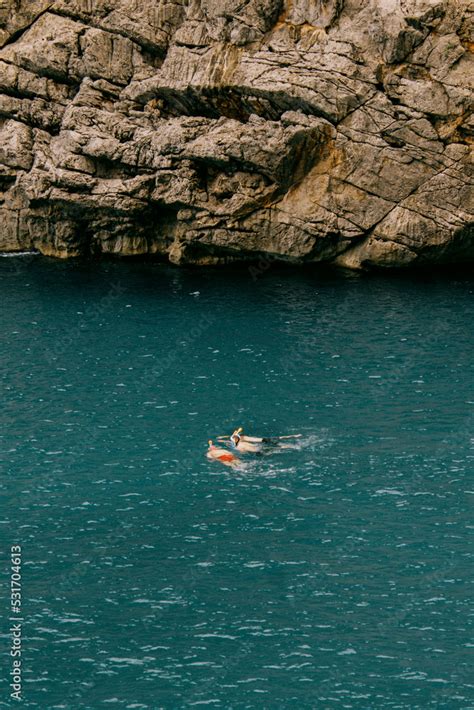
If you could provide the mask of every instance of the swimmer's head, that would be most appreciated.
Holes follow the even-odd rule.
[[[208,440],[208,445],[210,449],[213,445],[213,444],[212,440]]]
[[[230,438],[231,442],[232,442],[233,446],[237,447],[241,439],[241,437],[239,433],[239,430],[235,430],[237,431],[234,431]]]

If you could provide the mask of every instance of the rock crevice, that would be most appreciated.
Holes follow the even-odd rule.
[[[347,268],[408,266],[474,260],[472,161],[473,6],[468,0],[213,0],[28,0],[5,0],[0,11],[0,251],[36,250],[57,257],[97,254],[153,254],[177,263],[209,264],[267,257],[295,262],[331,262]]]

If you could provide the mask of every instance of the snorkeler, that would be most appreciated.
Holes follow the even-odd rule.
[[[236,456],[225,449],[216,447],[210,439],[208,442],[208,450],[206,454],[207,458],[211,460],[219,461],[225,465],[233,467],[238,466],[240,463],[239,459]]]
[[[280,442],[285,439],[300,438],[300,434],[275,437],[256,437],[248,436],[243,434],[243,428],[239,427],[232,434],[229,439],[226,437],[218,437],[219,441],[229,442],[232,447],[242,453],[261,453],[266,448],[274,447],[285,448],[288,446]]]
[[[250,439],[241,435],[241,428],[234,431],[230,438],[230,442],[232,447],[243,453],[259,453],[261,452],[263,440],[262,439],[254,438]]]

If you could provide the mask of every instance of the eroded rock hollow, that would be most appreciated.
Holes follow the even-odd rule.
[[[262,257],[301,262],[330,262],[351,268],[405,266],[429,262],[474,261],[472,166],[473,4],[464,0],[136,0],[3,0],[0,13],[0,251],[34,250],[61,257],[103,253],[161,255],[175,263],[207,264]]]

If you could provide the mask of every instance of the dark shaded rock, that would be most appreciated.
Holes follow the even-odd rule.
[[[4,1],[0,14],[0,250],[17,251],[34,248],[48,255],[64,257],[91,253],[158,254],[176,263],[208,264],[260,258],[333,262],[349,268],[410,266],[419,263],[465,260],[474,258],[472,167],[472,9],[468,0],[287,0],[117,0]]]

